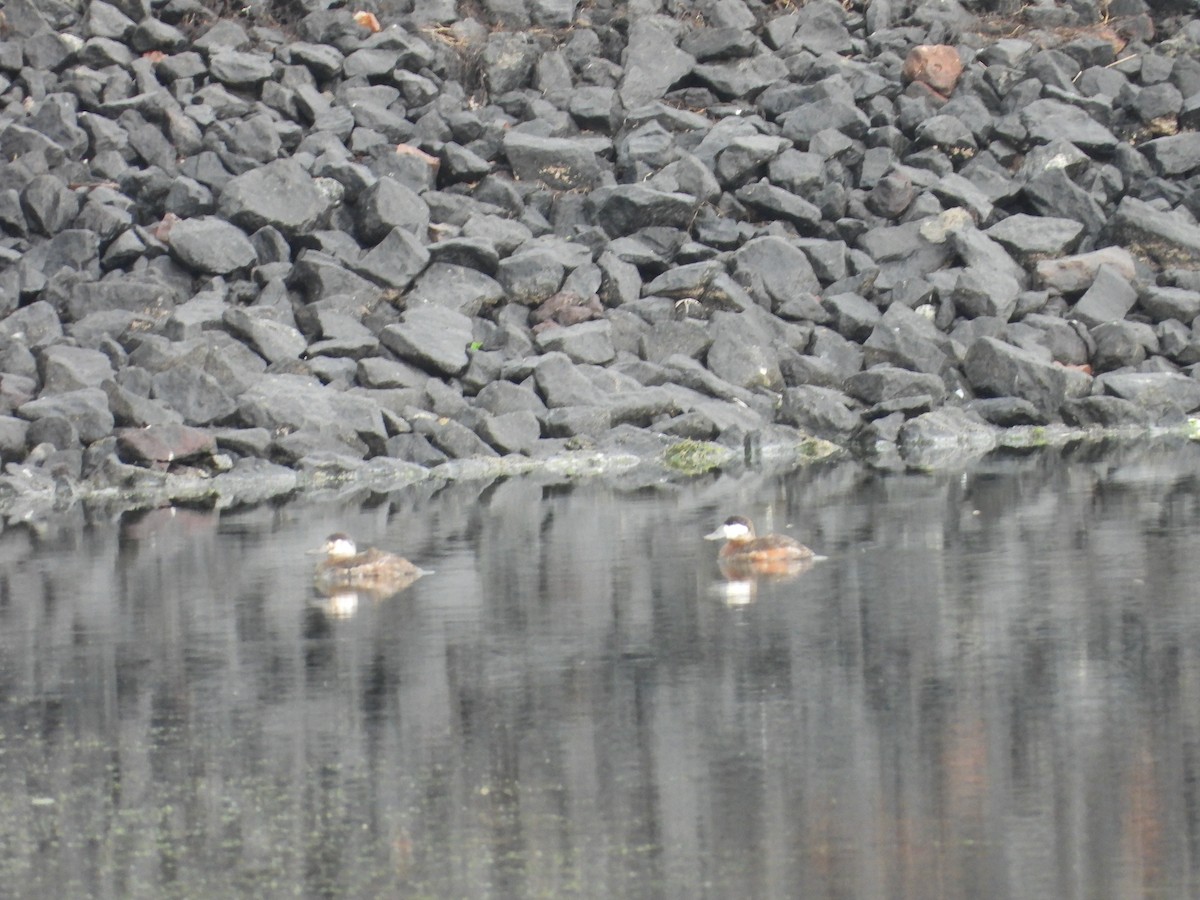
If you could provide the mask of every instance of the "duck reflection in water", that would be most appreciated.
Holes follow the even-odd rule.
[[[724,592],[726,601],[732,604],[752,602],[755,597],[758,579],[787,580],[809,570],[820,558],[811,549],[787,536],[772,534],[756,537],[753,523],[745,516],[731,516],[715,531],[705,536],[706,540],[725,540],[717,558],[720,569],[727,582]]]
[[[360,602],[366,599],[381,600],[403,591],[421,577],[431,573],[396,555],[372,548],[360,552],[355,543],[348,535],[339,532],[329,536],[321,548],[312,552],[325,553],[325,558],[316,566],[315,583],[317,590],[329,599],[328,610],[331,615],[341,617],[352,615]]]

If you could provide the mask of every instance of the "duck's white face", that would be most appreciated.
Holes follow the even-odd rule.
[[[751,531],[749,527],[743,523],[735,521],[727,521],[720,526],[717,530],[705,536],[706,540],[727,540],[736,541],[745,540],[751,537]]]
[[[329,558],[336,559],[343,559],[355,556],[357,552],[356,546],[353,540],[343,535],[337,535],[329,538],[323,547],[324,551]]]

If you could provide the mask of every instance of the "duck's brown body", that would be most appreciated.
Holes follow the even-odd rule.
[[[397,591],[409,585],[427,572],[402,557],[373,548],[358,552],[352,540],[341,533],[330,536],[323,548],[326,558],[319,563],[316,570],[316,577],[318,584],[329,587],[358,588]]]
[[[816,555],[810,548],[787,536],[773,534],[756,536],[752,522],[743,516],[733,516],[726,520],[719,529],[705,537],[711,540],[726,540],[718,555],[720,568],[727,578],[745,578],[761,575],[775,576],[796,574],[810,567]]]
[[[318,577],[325,581],[352,586],[363,586],[377,584],[384,581],[392,581],[418,578],[424,571],[407,560],[389,553],[372,548],[344,559],[327,559],[318,564]]]

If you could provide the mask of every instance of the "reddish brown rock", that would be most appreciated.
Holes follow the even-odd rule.
[[[116,433],[121,456],[125,461],[155,467],[163,467],[180,460],[212,454],[216,449],[215,437],[205,430],[180,424],[164,424],[144,427],[119,429]]]
[[[603,317],[603,308],[597,296],[593,295],[586,299],[570,292],[558,292],[549,298],[533,311],[531,318],[535,324],[533,329],[535,333],[555,325],[568,326]]]
[[[905,60],[903,72],[906,79],[924,84],[943,96],[947,96],[954,90],[963,68],[961,59],[956,49],[948,45],[920,45],[911,50]]]

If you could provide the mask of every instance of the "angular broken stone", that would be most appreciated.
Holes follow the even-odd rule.
[[[957,49],[948,45],[920,45],[911,49],[905,58],[902,71],[905,78],[926,85],[942,95],[949,96],[954,90],[963,69],[962,61]]]
[[[402,359],[429,371],[450,376],[461,374],[468,365],[468,346],[472,338],[471,318],[463,313],[432,303],[422,303],[408,308],[400,323],[386,326],[380,333],[380,341]]]
[[[257,252],[244,231],[229,222],[213,216],[201,216],[176,222],[171,228],[167,243],[174,257],[187,268],[203,274],[229,274],[241,269],[247,268],[257,262]]]
[[[968,349],[964,363],[963,371],[971,387],[983,397],[1012,397],[1027,400],[1044,416],[1052,420],[1058,419],[1063,402],[1067,399],[1086,395],[1090,390],[1092,378],[1084,372],[1047,361],[1043,357],[993,338],[985,337],[974,342]]]
[[[504,135],[503,146],[515,176],[522,181],[539,181],[549,187],[562,190],[593,188],[599,179],[601,168],[594,144],[577,139],[543,136],[521,132],[510,131]]]
[[[318,189],[309,173],[296,160],[282,159],[253,169],[230,180],[221,188],[218,198],[218,211],[225,218],[249,232],[269,225],[288,235],[308,234],[324,221],[331,208],[330,199]]]

